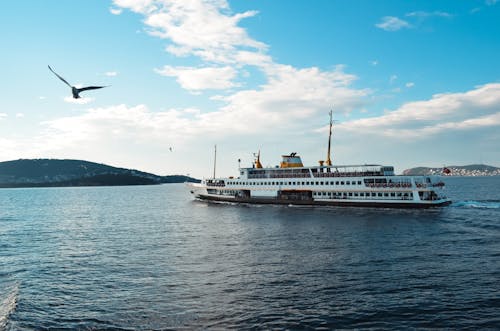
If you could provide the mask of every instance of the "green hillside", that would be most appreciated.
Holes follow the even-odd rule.
[[[176,183],[188,181],[197,181],[196,179],[185,176],[161,176],[136,170],[114,167],[103,164],[80,160],[40,159],[21,159],[19,160],[0,162],[0,187],[28,187],[51,186],[92,186],[137,185],[148,185],[166,183]]]

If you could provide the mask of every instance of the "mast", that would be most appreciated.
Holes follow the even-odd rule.
[[[214,164],[213,175],[213,179],[215,179],[216,175],[216,162],[217,152],[216,145],[214,145]]]
[[[330,155],[331,153],[331,143],[332,127],[333,123],[332,116],[332,111],[331,109],[329,113],[330,117],[329,130],[328,149],[327,154],[327,158],[325,162],[327,166],[331,166],[332,164]]]

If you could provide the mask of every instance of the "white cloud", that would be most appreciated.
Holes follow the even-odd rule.
[[[249,11],[232,15],[228,14],[229,6],[225,0],[206,1],[195,1],[173,0],[168,1],[156,0],[147,1],[115,0],[114,5],[130,9],[145,16],[144,22],[149,29],[149,33],[164,39],[168,39],[173,43],[167,47],[167,51],[177,56],[183,56],[194,55],[206,61],[218,63],[235,63],[243,58],[237,56],[240,51],[254,52],[258,54],[268,48],[265,44],[250,38],[244,29],[238,26],[240,20],[257,15],[257,11]],[[253,62],[255,57],[250,58]]]
[[[416,85],[412,82],[408,82],[404,85],[408,88],[411,88],[415,86]]]
[[[115,8],[111,8],[109,9],[111,14],[115,15],[119,15],[121,14],[123,10],[121,9]]]
[[[112,77],[114,77],[118,75],[118,72],[114,71],[107,71],[109,72],[105,72],[105,76]]]
[[[438,11],[431,12],[419,11],[415,11],[406,14],[407,17],[430,18],[428,17],[441,17],[450,18],[454,16],[450,13]]]
[[[332,71],[324,72],[316,68],[295,69],[291,66],[279,65],[273,65],[265,69],[269,81],[258,89],[240,91],[228,96],[217,98],[227,104],[218,112],[206,114],[204,118],[221,130],[231,128],[246,132],[273,131],[276,127],[285,128],[291,126],[300,126],[316,119],[313,115],[329,109],[333,106],[337,112],[348,112],[361,106],[366,102],[365,98],[372,92],[367,89],[354,89],[350,87],[356,76],[344,73],[341,65]],[[253,121],[251,126],[247,125],[249,120]]]
[[[373,66],[377,66],[378,65],[378,61],[376,60],[374,60],[369,63]]]
[[[185,89],[193,91],[196,91],[208,89],[229,89],[237,85],[231,81],[236,77],[237,73],[235,69],[229,66],[221,67],[206,67],[202,68],[165,66],[161,69],[156,69],[156,71],[162,75],[167,76],[176,77],[178,83]]]
[[[5,113],[0,113],[0,120],[2,120],[2,119],[7,117],[8,115]]]
[[[393,84],[398,78],[398,76],[394,74],[390,76],[389,80],[390,84]]]
[[[404,28],[410,28],[411,26],[408,22],[396,17],[390,16],[386,16],[382,18],[380,23],[375,24],[375,26],[386,31],[397,31]]]
[[[16,118],[21,118],[25,117],[25,114],[23,113],[16,113]]]
[[[458,130],[473,129],[486,126],[500,126],[500,84],[491,83],[464,93],[435,94],[432,99],[425,101],[410,102],[405,104],[398,109],[377,117],[361,119],[339,125],[342,129],[361,132],[376,135],[416,139],[452,130]]]
[[[118,7],[123,7],[131,9],[132,11],[141,13],[150,10],[154,9],[156,7],[152,4],[156,1],[154,0],[113,0],[114,4]]]

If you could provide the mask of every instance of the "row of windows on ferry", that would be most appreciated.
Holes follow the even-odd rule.
[[[391,193],[385,192],[313,192],[313,196],[318,198],[323,197],[344,197],[342,198],[351,197],[374,197],[381,198],[379,197],[387,198],[412,199],[414,194],[411,192],[389,192]]]
[[[281,181],[259,182],[249,182],[229,181],[227,185],[238,185],[251,186],[255,186],[284,185],[282,186],[289,185],[362,185],[362,181],[358,180],[359,181]]]

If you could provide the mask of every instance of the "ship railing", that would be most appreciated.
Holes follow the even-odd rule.
[[[372,171],[364,172],[360,172],[354,171],[356,172],[331,172],[317,173],[313,173],[314,178],[315,177],[357,177],[376,176],[383,176],[383,174],[379,172],[370,172]]]
[[[310,175],[307,173],[290,173],[288,174],[281,174],[257,175],[248,175],[248,178],[251,179],[256,179],[275,178],[310,178]]]
[[[368,187],[375,188],[408,188],[412,187],[411,183],[370,183],[365,185]]]
[[[305,173],[291,173],[289,174],[272,174],[268,177],[271,178],[310,178],[310,175]]]
[[[207,183],[206,185],[210,187],[225,187],[225,184],[223,183]]]

